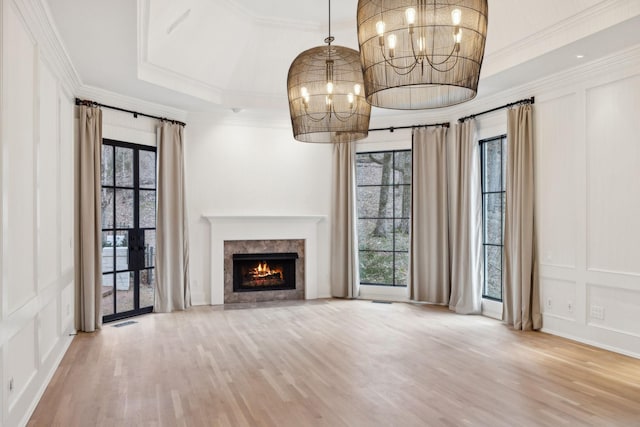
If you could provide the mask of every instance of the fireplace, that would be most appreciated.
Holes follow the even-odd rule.
[[[224,303],[251,303],[282,300],[296,300],[305,299],[305,239],[282,239],[280,240],[242,240],[224,241]]]
[[[233,254],[233,292],[249,292],[282,290],[296,290],[296,260],[299,254],[292,252],[287,253],[265,253]]]

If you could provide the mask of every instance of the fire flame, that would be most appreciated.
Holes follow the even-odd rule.
[[[279,273],[279,271],[275,270],[271,270],[271,269],[267,263],[263,261],[264,262],[259,262],[252,272],[255,276],[255,277],[259,278],[266,277],[273,274]]]

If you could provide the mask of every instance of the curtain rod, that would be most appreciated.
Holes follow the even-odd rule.
[[[153,115],[138,112],[131,110],[126,109],[103,104],[94,101],[88,100],[84,100],[77,98],[75,100],[75,106],[83,105],[88,106],[101,107],[123,112],[132,114],[136,119],[139,115],[146,117],[181,125],[182,126],[186,126],[186,124],[180,121],[170,119]]]
[[[524,99],[510,103],[478,113],[463,117],[459,119],[459,122],[462,123],[467,120],[482,115],[496,111],[506,108],[521,104],[534,104],[535,99],[532,95],[532,97]]]
[[[431,127],[442,126],[447,128],[451,125],[447,122],[443,123],[431,124],[426,124],[406,126],[402,126],[394,127],[394,126],[383,128],[376,128],[367,130],[370,132],[375,131],[387,131],[387,130],[393,133],[395,130],[402,129],[411,129],[425,127]]]

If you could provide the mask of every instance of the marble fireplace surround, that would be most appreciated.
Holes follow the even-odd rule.
[[[327,217],[320,215],[264,215],[260,216],[242,215],[203,215],[210,223],[211,239],[210,261],[211,275],[211,305],[224,305],[224,242],[235,240],[295,240],[300,239],[305,241],[305,263],[304,267],[305,277],[305,299],[315,299],[318,295],[318,223]]]

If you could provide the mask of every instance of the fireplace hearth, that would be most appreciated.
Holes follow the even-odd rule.
[[[292,252],[286,253],[253,253],[233,254],[233,292],[252,292],[282,290],[296,290],[296,260],[299,254]]]

